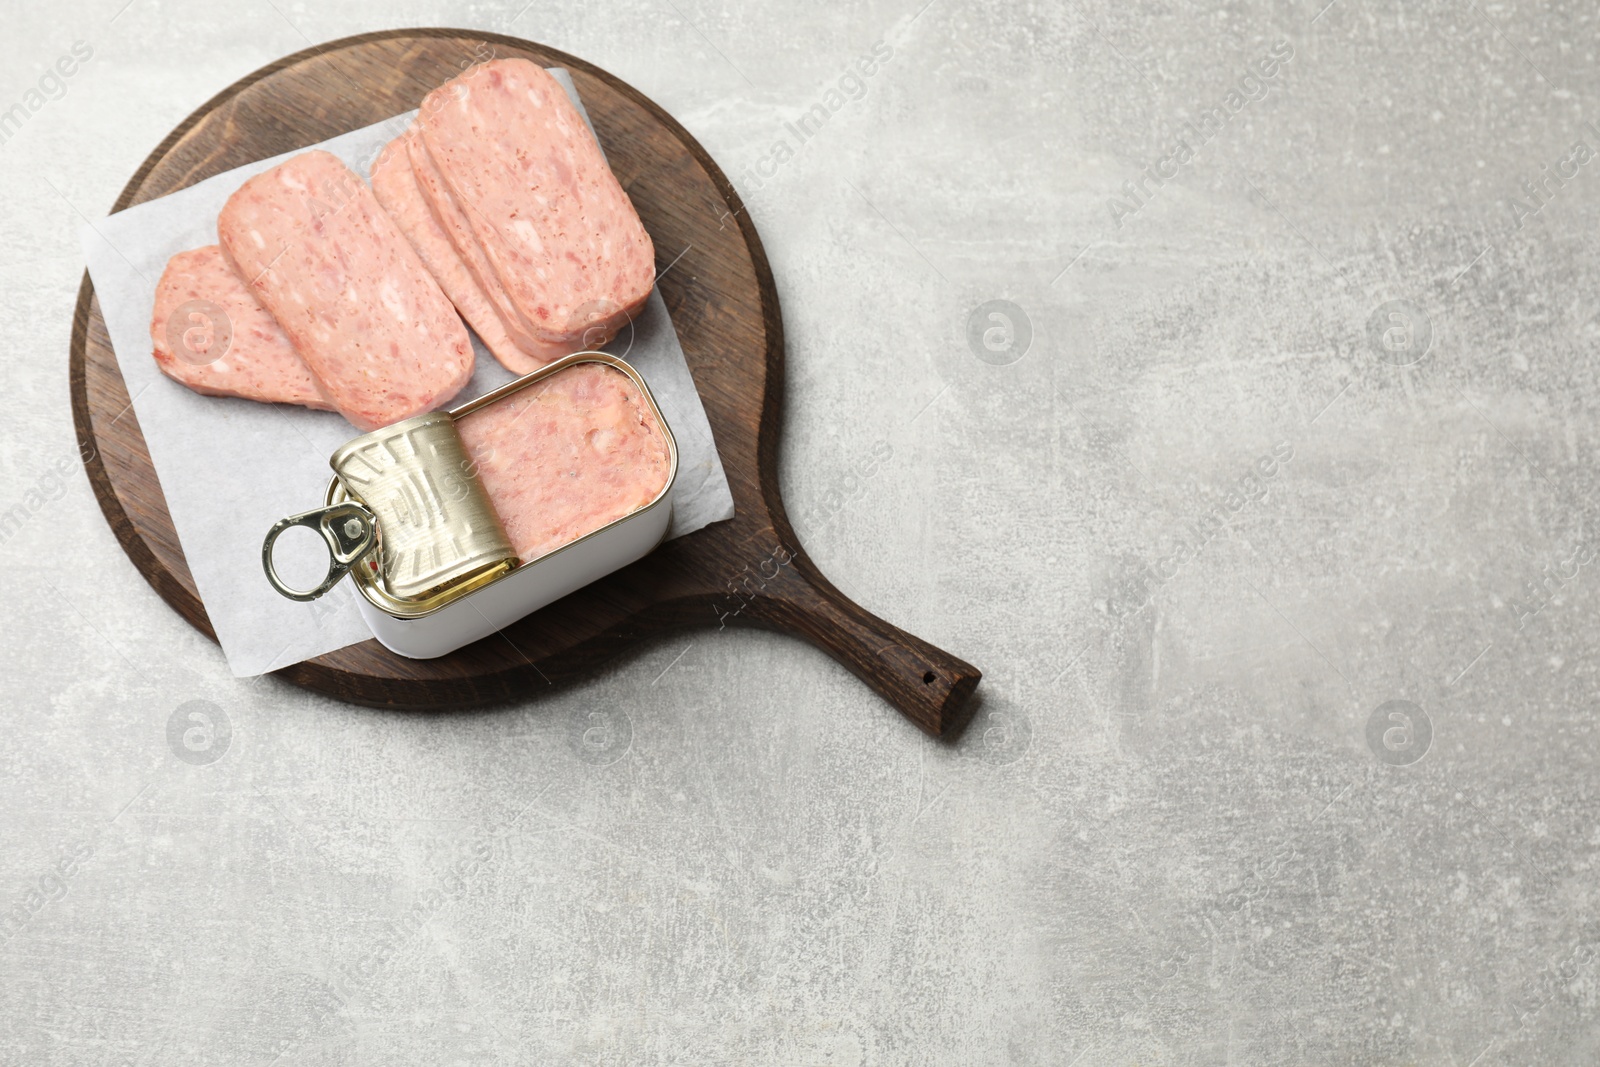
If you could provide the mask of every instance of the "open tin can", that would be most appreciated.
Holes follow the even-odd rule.
[[[677,444],[646,383],[627,362],[603,352],[582,352],[564,357],[455,409],[418,416],[353,439],[335,451],[329,462],[334,471],[322,507],[282,519],[269,531],[263,545],[263,567],[273,588],[293,600],[316,600],[349,574],[360,594],[359,608],[375,637],[388,649],[410,658],[436,658],[504,628],[528,614],[646,555],[666,537],[678,467]],[[602,364],[628,377],[664,439],[667,466],[665,483],[652,499],[622,516],[527,561],[519,560],[457,428],[459,421],[584,362]],[[297,590],[284,583],[273,567],[273,548],[280,534],[295,526],[309,527],[321,536],[331,554],[327,575],[315,589]]]

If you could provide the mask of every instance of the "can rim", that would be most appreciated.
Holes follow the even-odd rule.
[[[455,408],[416,417],[425,419],[442,413],[458,420],[573,366],[584,363],[600,363],[622,372],[636,385],[661,429],[669,452],[669,472],[663,486],[650,502],[531,561],[518,560],[517,565],[464,593],[446,594],[436,602],[405,603],[391,598],[361,568],[351,568],[350,575],[363,597],[376,608],[397,619],[418,619],[434,614],[457,601],[494,585],[529,567],[543,563],[578,545],[661,505],[673,489],[679,469],[679,452],[673,433],[643,377],[625,360],[605,352],[586,351],[567,355]],[[334,474],[325,495],[325,505],[341,503],[348,495],[340,478]]]

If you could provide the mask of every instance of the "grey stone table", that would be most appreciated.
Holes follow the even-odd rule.
[[[1600,1061],[1594,505],[1600,101],[1593,5],[1451,3],[1021,4],[873,0],[844,6],[653,0],[622,4],[69,0],[7,9],[0,47],[0,321],[7,391],[0,452],[7,733],[0,768],[0,1062],[36,1065],[333,1064],[1593,1064]],[[116,547],[78,466],[65,375],[82,218],[102,216],[142,157],[191,109],[239,76],[311,42],[400,25],[461,25],[531,37],[604,66],[663,104],[707,146],[749,200],[782,293],[790,359],[782,476],[803,543],[859,602],[983,668],[982,709],[961,744],[931,743],[819,652],[768,634],[711,631],[642,647],[578,687],[522,706],[440,716],[376,713],[227,672],[217,651],[163,605]],[[216,709],[210,735],[182,737],[192,701]]]

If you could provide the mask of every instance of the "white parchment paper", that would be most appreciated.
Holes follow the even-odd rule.
[[[237,677],[265,673],[369,638],[348,580],[313,604],[289,601],[270,589],[261,566],[261,541],[276,519],[320,506],[331,474],[327,460],[336,447],[360,433],[336,413],[197,394],[161,375],[152,357],[149,327],[157,283],[169,257],[183,250],[216,243],[215,221],[225,201],[246,179],[308,148],[222,173],[170,196],[139,205],[81,228],[87,265],[118,361],[187,561],[230,668]],[[705,413],[663,300],[653,292],[643,312],[606,350],[628,360],[646,380],[677,441],[680,465],[669,539],[734,515],[733,501]],[[410,124],[411,112],[315,145],[341,158],[364,180],[377,153]],[[461,404],[514,378],[473,337],[477,358],[474,377],[450,405]],[[566,70],[553,70],[581,112],[583,108]]]

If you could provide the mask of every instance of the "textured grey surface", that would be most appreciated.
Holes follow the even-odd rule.
[[[988,5],[949,0],[772,6],[680,0],[621,5],[217,4],[99,0],[6,13],[0,110],[17,101],[79,39],[94,56],[0,148],[0,329],[8,354],[0,475],[9,599],[2,692],[11,727],[0,761],[0,1062],[24,1064],[515,1063],[1054,1064],[1592,1064],[1600,1060],[1593,524],[1598,165],[1578,166],[1570,146],[1600,151],[1595,15],[1585,5],[1376,3]],[[407,23],[505,29],[593,60],[660,102],[698,136],[745,193],[778,278],[790,351],[783,487],[806,547],[859,601],[984,669],[980,719],[959,746],[928,742],[825,656],[775,635],[709,631],[641,647],[581,686],[513,708],[449,715],[386,714],[339,705],[265,678],[243,682],[139,578],[105,526],[76,459],[65,376],[81,217],[102,215],[146,153],[188,112],[239,76],[311,42]],[[881,38],[894,53],[791,159],[775,144]],[[1226,94],[1283,41],[1294,54],[1235,103]],[[1518,186],[1547,168],[1576,173],[1537,201]],[[1011,325],[970,313],[993,299],[1022,309]],[[1116,204],[1149,163],[1173,175]],[[1183,125],[1217,105],[1227,120],[1206,137]],[[230,734],[189,733],[197,709]]]

